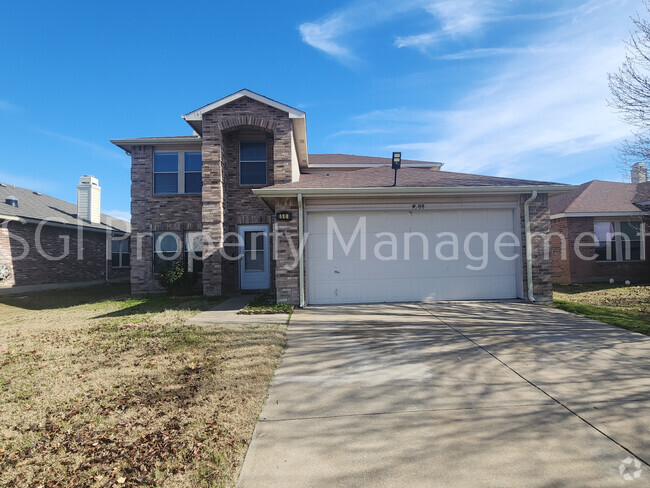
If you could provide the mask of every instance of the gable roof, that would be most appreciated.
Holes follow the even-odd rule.
[[[130,231],[130,223],[101,213],[100,223],[94,224],[83,220],[77,221],[77,205],[60,199],[31,190],[10,185],[0,184],[0,219],[16,220],[20,218],[30,221],[38,221],[49,220],[55,225],[63,225],[76,226],[80,223],[86,228],[99,231],[109,231],[125,233]],[[17,198],[19,207],[15,207],[6,203],[6,198],[12,196]]]
[[[367,167],[383,165],[391,165],[391,158],[382,157],[364,156],[336,153],[338,154],[309,154],[309,168],[319,168],[337,167],[346,168]],[[428,168],[440,168],[444,163],[436,162],[422,161],[402,159],[402,167],[410,166]]]
[[[650,183],[628,183],[593,180],[581,185],[575,189],[565,194],[553,196],[549,201],[549,207],[551,215],[570,214],[633,213],[639,213],[643,211],[639,204],[650,200]]]
[[[398,171],[397,186],[393,187],[394,177],[394,170],[388,165],[348,171],[335,171],[325,174],[302,174],[300,181],[267,187],[254,190],[260,196],[277,196],[302,192],[316,193],[320,190],[340,190],[344,193],[366,194],[376,192],[391,192],[424,190],[432,193],[436,190],[448,193],[463,190],[467,192],[498,191],[524,192],[539,189],[545,192],[562,192],[575,188],[572,186],[549,182],[440,171],[433,169],[410,167],[403,168]]]
[[[208,112],[244,97],[247,97],[269,106],[288,113],[289,118],[305,118],[305,113],[288,105],[276,101],[247,89],[243,89],[236,92],[211,103],[197,109],[182,116],[192,127],[196,129],[191,122],[202,120],[203,114]]]

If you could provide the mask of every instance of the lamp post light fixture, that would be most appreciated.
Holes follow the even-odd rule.
[[[393,152],[392,157],[392,167],[395,171],[394,182],[393,186],[396,186],[397,182],[397,170],[401,168],[401,152]]]

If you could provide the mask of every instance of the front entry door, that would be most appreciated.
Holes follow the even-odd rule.
[[[241,246],[240,253],[241,257],[240,262],[240,281],[242,290],[261,290],[270,288],[270,260],[268,226],[264,225],[247,225],[239,227],[239,233]]]

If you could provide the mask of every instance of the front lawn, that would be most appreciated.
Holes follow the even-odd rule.
[[[87,487],[156,486],[175,487],[234,486],[284,342],[285,325],[184,326],[189,317],[216,304],[220,299],[199,297],[171,298],[165,295],[130,297],[125,287],[98,287],[33,294],[22,297],[0,297],[0,486]]]
[[[554,305],[558,308],[603,322],[645,334],[650,336],[650,285],[637,285],[631,286],[603,283],[594,283],[579,285],[554,285]]]

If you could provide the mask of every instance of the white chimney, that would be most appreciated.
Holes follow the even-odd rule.
[[[632,165],[631,176],[631,183],[644,183],[648,181],[647,174],[647,168],[646,163],[639,162]]]
[[[101,189],[98,182],[98,179],[90,175],[85,175],[81,177],[77,186],[77,218],[82,219],[94,224],[100,223],[100,207]]]

